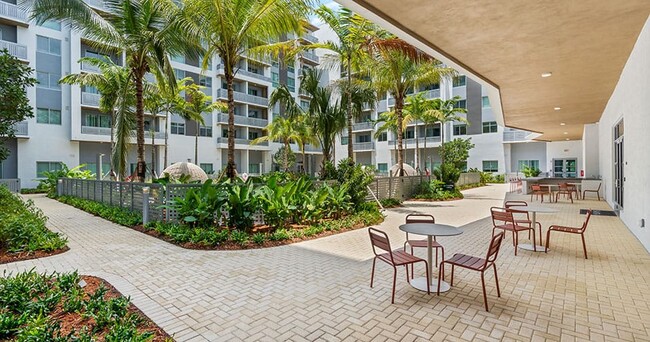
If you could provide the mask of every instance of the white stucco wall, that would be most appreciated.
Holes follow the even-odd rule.
[[[599,141],[600,153],[599,157],[600,171],[603,177],[604,193],[609,204],[613,206],[613,128],[620,120],[624,118],[624,173],[625,177],[624,188],[624,207],[621,211],[620,216],[622,220],[648,250],[650,250],[650,233],[647,222],[645,228],[640,227],[641,219],[649,220],[650,216],[650,166],[650,153],[647,148],[650,144],[650,97],[648,93],[650,86],[650,17],[640,34],[612,95],[599,122]]]
[[[543,172],[549,172],[549,175],[552,175],[553,165],[553,159],[576,159],[577,175],[579,176],[583,161],[582,152],[582,140],[574,140],[572,141],[562,141],[550,142],[546,144],[546,168],[544,168],[540,162],[540,167]]]
[[[600,155],[598,136],[599,135],[598,124],[589,124],[584,126],[583,133],[582,148],[583,160],[582,167],[585,177],[592,178],[596,178],[600,177],[599,158],[599,153]]]
[[[461,138],[465,139],[470,138],[475,147],[469,151],[469,157],[467,163],[467,168],[476,168],[483,171],[483,161],[492,161],[496,160],[498,163],[498,174],[502,174],[506,172],[506,163],[504,151],[504,145],[502,142],[502,135],[503,137],[502,127],[500,127],[497,133],[471,135],[463,136],[455,136],[452,138]]]
[[[511,172],[515,173],[519,172],[518,168],[519,160],[539,160],[540,170],[544,172],[549,171],[544,169],[545,165],[547,165],[546,158],[546,142],[527,142],[525,143],[514,143],[510,144],[510,150]]]

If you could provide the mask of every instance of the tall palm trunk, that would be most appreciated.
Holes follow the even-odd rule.
[[[198,120],[196,123],[195,142],[195,146],[194,161],[195,165],[199,165],[198,160],[198,144],[199,130],[200,128]]]
[[[419,138],[417,132],[418,134],[418,125],[417,121],[416,121],[414,129],[414,134],[415,142],[416,144],[414,157],[415,161],[414,163],[416,171],[419,173],[420,169],[419,166],[420,162],[419,153]]]
[[[302,169],[303,173],[307,174],[306,169],[307,171],[306,164],[306,157],[305,146],[306,145],[302,144]]]
[[[404,100],[402,94],[396,94],[395,99],[395,112],[397,116],[397,141],[398,153],[397,157],[398,167],[398,176],[404,176],[404,170],[403,165],[404,161],[403,148],[403,115],[402,111],[403,107],[403,102]]]
[[[352,135],[353,135],[352,105],[351,92],[351,57],[352,56],[348,55],[347,60],[347,87],[346,91],[347,95],[347,108],[348,142],[348,156],[350,164],[354,164],[353,139]]]
[[[441,141],[440,152],[439,152],[441,159],[441,164],[444,164],[444,152],[443,154],[444,140],[445,136],[444,135],[445,126],[444,122],[441,121],[440,124],[440,131]]]
[[[426,152],[427,134],[427,130],[428,126],[425,122],[424,129],[424,149],[423,154],[426,159]],[[427,169],[426,160],[425,158],[425,164],[424,162],[425,170]]]
[[[115,111],[113,107],[111,110],[111,120],[110,125],[111,123],[110,138],[110,148],[111,154],[109,155],[110,165],[110,170],[109,174],[110,180],[115,180],[116,177],[114,177],[115,173],[114,171],[114,167],[112,155],[115,147],[114,138],[115,113]],[[103,171],[99,169],[99,172],[103,173]]]
[[[283,158],[283,167],[285,172],[288,172],[288,162],[290,147],[289,141],[287,140],[284,141],[285,148]]]
[[[169,110],[166,111],[165,123],[165,127],[164,148],[164,153],[163,170],[167,167],[168,159],[168,128],[170,123],[169,122]]]
[[[235,144],[234,108],[234,95],[233,82],[234,78],[233,71],[233,67],[229,62],[225,67],[225,75],[227,86],[227,90],[228,120],[228,140],[227,165],[226,174],[229,179],[235,179],[236,169],[234,152]]]
[[[154,142],[155,136],[155,132],[152,128],[151,133],[151,176],[152,180],[154,179],[155,165],[155,140]]]
[[[136,173],[139,182],[145,182],[144,178],[146,170],[146,162],[144,158],[144,146],[145,142],[144,133],[144,113],[143,90],[144,67],[134,72],[136,93],[136,108],[137,130],[136,134],[137,152],[137,164]]]

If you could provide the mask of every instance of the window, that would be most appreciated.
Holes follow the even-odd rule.
[[[62,162],[56,161],[58,162],[42,161],[37,161],[36,164],[37,177],[41,178],[45,178],[44,172],[51,172],[58,171],[62,169]]]
[[[38,87],[45,88],[56,89],[60,89],[60,85],[58,82],[62,75],[58,74],[50,73],[47,72],[37,71],[36,74],[38,82]]]
[[[273,86],[277,88],[279,85],[279,73],[277,72],[271,72],[271,75]]]
[[[342,136],[341,139],[341,145],[347,145],[348,143],[348,137],[346,136]]]
[[[210,174],[214,173],[213,164],[211,163],[200,163],[200,167],[206,174]]]
[[[489,122],[483,122],[482,125],[482,132],[485,133],[496,133],[498,129],[498,127],[496,121],[491,121]]]
[[[172,122],[170,126],[171,134],[184,135],[185,133],[185,125],[184,123],[180,123]]]
[[[249,87],[248,92],[249,95],[258,96],[258,91],[259,90],[250,88]]]
[[[56,39],[40,36],[37,35],[37,51],[60,56],[61,54],[61,41]]]
[[[382,142],[387,141],[387,132],[382,132],[378,137],[377,141]]]
[[[287,80],[287,86],[291,92],[295,91],[295,79],[293,77],[289,77]]]
[[[212,77],[199,75],[199,83],[200,85],[208,88],[212,88]]]
[[[426,128],[426,137],[439,137],[441,134],[440,128],[440,124],[436,124],[435,126]]]
[[[84,57],[87,57],[94,58],[102,60],[107,61],[107,62],[111,60],[109,56],[90,50],[85,50],[84,55]]]
[[[184,64],[185,62],[185,56],[183,55],[172,55],[170,59],[175,62],[182,63]]]
[[[414,139],[415,135],[415,131],[412,129],[408,129],[405,131],[405,135],[404,138],[407,139]]]
[[[52,109],[42,108],[37,108],[37,123],[61,125],[61,111]]]
[[[371,142],[371,135],[367,134],[369,135],[363,135],[357,136],[357,141],[358,143],[362,143]]]
[[[43,23],[40,26],[47,28],[49,28],[57,31],[61,31],[61,23],[58,21],[52,20],[48,20]]]
[[[295,73],[295,67],[292,65],[288,65],[287,67],[287,71],[291,73]]]
[[[85,117],[84,122],[84,126],[110,128],[111,124],[111,117],[107,115],[95,114],[87,114]]]
[[[539,169],[539,160],[519,160],[518,163],[518,171],[521,171],[524,167],[528,167],[536,169]]]
[[[482,107],[485,108],[490,107],[490,103],[489,98],[488,96],[483,96],[482,99]]]
[[[494,160],[485,160],[483,161],[482,162],[482,168],[483,172],[490,172],[494,173],[498,172],[498,161]]]
[[[105,175],[109,173],[110,169],[110,163],[105,158],[102,164],[102,174]],[[90,171],[95,174],[97,173],[97,164],[95,163],[85,163],[86,165],[85,169]]]
[[[453,126],[453,135],[466,135],[467,133],[467,125],[465,124],[457,124]]]
[[[248,134],[248,139],[250,140],[254,140],[258,138],[259,136],[259,132],[251,131],[249,131]]]
[[[380,173],[388,173],[388,164],[386,163],[378,163],[377,166],[377,171]]]
[[[465,99],[457,101],[454,105],[454,108],[460,108],[467,109],[466,99],[465,101]]]
[[[453,87],[458,87],[467,85],[466,84],[466,77],[464,76],[457,76],[453,78]]]
[[[249,110],[248,115],[248,117],[253,118],[260,118],[259,111],[257,110]]]
[[[204,126],[200,125],[199,128],[199,136],[206,137],[212,137],[212,127]]]
[[[423,91],[433,90],[441,88],[439,83],[435,83],[423,87],[422,90]]]
[[[253,65],[249,65],[248,67],[248,71],[252,73],[258,74],[262,74],[261,73],[258,67]]]
[[[300,105],[303,110],[307,110],[309,107],[309,102],[307,101],[301,100],[300,103]]]
[[[181,79],[185,78],[185,70],[173,69],[177,80],[183,80]],[[224,88],[225,90],[225,87]]]

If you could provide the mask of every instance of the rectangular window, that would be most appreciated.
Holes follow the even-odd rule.
[[[518,171],[521,171],[524,167],[528,167],[536,169],[539,169],[539,160],[518,160]]]
[[[466,84],[466,77],[463,75],[459,76],[457,76],[453,78],[453,87],[458,87],[467,85]]]
[[[200,168],[203,169],[204,172],[206,172],[206,174],[210,174],[214,173],[213,164],[211,163],[200,163]]]
[[[43,23],[39,26],[59,31],[61,31],[61,23],[58,21],[52,20],[48,20]]]
[[[36,73],[38,83],[38,87],[45,88],[56,89],[60,89],[60,85],[58,82],[62,75],[58,74],[50,73],[46,72],[38,71]]]
[[[62,162],[58,161],[54,162],[48,161],[37,161],[36,164],[37,177],[41,178],[45,177],[44,172],[51,172],[58,171],[62,169]]]
[[[248,93],[249,95],[258,96],[258,91],[257,89],[253,89],[249,88],[248,91]]]
[[[380,142],[384,142],[387,141],[387,132],[382,132],[378,137],[378,139],[376,139]]]
[[[277,88],[279,85],[279,73],[277,72],[271,72],[271,75],[273,86]]]
[[[86,114],[85,117],[84,122],[84,126],[93,127],[97,127],[110,128],[110,116],[106,115],[96,114]]]
[[[483,96],[482,99],[482,107],[485,108],[490,107],[490,103],[489,98],[488,96]]]
[[[61,110],[56,110],[44,108],[37,108],[37,123],[48,124],[52,124],[61,125]]]
[[[489,122],[483,122],[482,125],[482,132],[485,133],[496,133],[498,129],[497,122],[495,121],[491,121]]]
[[[465,99],[461,100],[460,100],[455,103],[454,108],[460,108],[467,109],[467,104]]]
[[[212,127],[204,126],[200,125],[202,126],[199,126],[199,136],[206,137],[212,137]]]
[[[208,88],[212,88],[212,77],[204,76],[200,75],[199,78],[199,83],[200,85]]]
[[[295,91],[295,79],[292,77],[291,77],[287,79],[287,86],[291,92]]]
[[[259,132],[251,131],[249,131],[248,134],[248,139],[250,140],[254,140],[258,138],[259,136]]]
[[[184,135],[185,133],[185,125],[184,123],[180,123],[172,122],[170,125],[170,130],[171,134]]]
[[[485,172],[490,172],[494,173],[498,172],[498,161],[494,160],[485,160],[483,161],[482,162],[482,170]]]
[[[177,80],[181,80],[181,79],[185,78],[185,71],[183,70],[177,69],[173,69]]]
[[[288,65],[287,67],[287,71],[291,73],[295,73],[295,67],[292,65]]]
[[[341,139],[341,145],[347,145],[348,143],[348,137],[346,136],[342,136]]]
[[[405,132],[405,139],[414,139],[415,135],[415,131],[412,129],[407,129]]]
[[[260,116],[259,111],[257,110],[249,110],[248,115],[249,118],[259,118]]]
[[[371,142],[371,135],[367,134],[369,135],[363,135],[357,136],[357,141],[358,143],[362,143]]]
[[[309,102],[307,101],[301,100],[300,103],[301,108],[304,110],[308,110],[309,106]]]
[[[56,39],[37,35],[37,51],[54,55],[61,56],[61,41]]]
[[[467,133],[467,125],[465,124],[457,124],[453,126],[453,134],[456,135],[466,135]]]
[[[260,164],[249,164],[249,173],[256,174],[260,174]]]
[[[438,137],[441,135],[440,124],[436,124],[435,126],[426,128],[426,137]]]
[[[377,171],[380,173],[388,173],[388,164],[386,163],[378,163],[377,166]]]

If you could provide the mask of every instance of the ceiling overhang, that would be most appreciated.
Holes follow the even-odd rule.
[[[522,0],[488,0],[484,1],[460,0],[453,1],[427,0],[396,1],[392,0],[338,0],[336,1],[382,26],[412,44],[481,83],[488,92],[493,110],[502,125],[541,133],[540,140],[582,139],[583,125],[599,121],[633,47],[650,13],[650,0],[611,1],[607,0],[551,0],[535,2]],[[541,77],[545,73],[552,73],[551,77]]]

